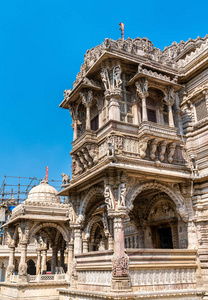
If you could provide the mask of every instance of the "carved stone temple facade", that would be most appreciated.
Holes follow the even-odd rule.
[[[32,195],[22,204],[16,208],[6,227],[10,252],[9,264],[7,270],[7,280],[2,286],[3,299],[12,299],[11,290],[19,296],[21,288],[25,291],[19,299],[95,300],[108,299],[170,299],[193,300],[208,299],[208,35],[203,38],[190,39],[186,42],[174,43],[162,51],[156,47],[146,38],[140,38],[114,41],[110,39],[86,52],[84,61],[71,90],[65,90],[61,107],[69,110],[73,121],[72,164],[72,180],[64,182],[63,188],[57,195],[55,191],[51,192],[47,203],[47,192],[38,194],[43,199],[37,199]],[[26,262],[27,246],[33,236],[52,252],[51,281],[41,275],[41,271],[33,277],[26,272]],[[13,275],[14,263],[14,251],[16,244],[21,246],[21,256],[18,275]],[[28,297],[28,290],[40,290],[46,288],[53,292],[53,297],[40,292],[39,298]],[[67,196],[67,201],[61,205],[58,195]],[[62,266],[66,273],[60,275],[55,271]],[[41,185],[48,186],[44,180]]]

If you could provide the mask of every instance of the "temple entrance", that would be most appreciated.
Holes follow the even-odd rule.
[[[169,227],[165,227],[167,228],[162,228],[158,229],[159,239],[160,243],[160,247],[158,248],[165,249],[172,249],[173,247],[172,241],[172,237],[171,228]]]
[[[31,258],[27,263],[27,274],[34,275],[36,275],[36,267],[34,262]]]
[[[135,199],[134,202],[134,206],[133,210],[129,213],[131,225],[125,224],[125,236],[126,248],[144,248],[167,249],[176,249],[180,247],[181,241],[179,240],[181,231],[183,234],[183,239],[186,238],[186,233],[187,231],[186,224],[183,222],[178,214],[177,209],[175,204],[172,200],[166,193],[153,189],[141,192]],[[180,233],[179,231],[179,225],[180,226]]]

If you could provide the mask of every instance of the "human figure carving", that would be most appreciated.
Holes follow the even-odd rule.
[[[110,83],[107,69],[105,68],[104,67],[101,71],[100,76],[101,74],[101,79],[104,85],[104,87],[106,91],[110,89]]]
[[[118,206],[120,207],[124,207],[125,205],[126,188],[126,184],[125,183],[121,183],[120,186],[120,190],[119,199]]]
[[[105,202],[107,205],[108,209],[114,209],[115,207],[114,202],[112,198],[112,192],[110,186],[106,185],[104,192]]]
[[[121,69],[119,65],[118,65],[114,67],[113,72],[113,88],[120,88],[120,87],[122,83],[121,76],[120,78],[121,74]]]

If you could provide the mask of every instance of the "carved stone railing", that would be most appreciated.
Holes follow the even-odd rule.
[[[98,251],[86,253],[87,254],[81,254],[76,256],[76,263],[77,263],[76,267],[78,278],[78,283],[80,288],[84,288],[84,287],[88,289],[92,286],[96,286],[97,290],[99,290],[99,287],[106,287],[106,289],[110,288],[111,284],[112,270],[112,258],[113,252],[109,250],[105,250],[107,251],[102,251],[98,252]]]
[[[126,252],[129,258],[129,269],[131,281],[131,284],[135,291],[151,291],[149,292],[168,290],[188,290],[196,288],[196,279],[195,275],[197,267],[196,260],[196,250],[180,249],[127,249]],[[78,279],[78,286],[80,289],[91,290],[100,290],[104,288],[107,292],[111,286],[112,272],[112,259],[113,251],[108,251],[96,252],[91,252],[84,254],[76,255],[76,268]]]
[[[129,267],[130,271],[131,283],[135,290],[142,291],[152,291],[171,290],[194,289],[196,288],[196,280],[195,275],[197,267],[196,262],[196,250],[176,249],[172,250],[164,249],[165,250],[157,249],[128,249],[127,253],[129,257],[130,263]]]
[[[15,282],[19,282],[18,281],[19,276],[17,275],[10,275],[10,282],[17,283]]]
[[[139,132],[138,136],[141,137],[148,134],[154,137],[162,137],[167,139],[170,141],[174,140],[175,141],[179,141],[179,139],[177,135],[177,128],[166,126],[168,125],[164,125],[147,121],[148,122],[142,122],[139,126]]]
[[[28,282],[41,282],[56,281],[54,282],[65,281],[63,282],[67,281],[67,277],[66,279],[67,274],[63,273],[65,274],[47,274],[41,275],[43,274],[33,275],[28,275]]]

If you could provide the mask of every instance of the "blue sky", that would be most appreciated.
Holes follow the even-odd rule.
[[[25,176],[42,178],[45,174],[45,166],[49,166],[49,179],[61,179],[61,172],[71,173],[71,162],[69,154],[71,147],[72,136],[71,119],[68,111],[59,108],[59,104],[63,99],[63,90],[70,88],[83,61],[85,52],[94,46],[103,42],[106,37],[116,39],[120,37],[119,23],[123,22],[125,26],[125,38],[148,37],[155,46],[162,49],[174,41],[178,42],[199,36],[203,37],[208,33],[207,26],[207,1],[143,1],[84,1],[56,0],[0,0],[0,146],[0,186],[4,175]]]

